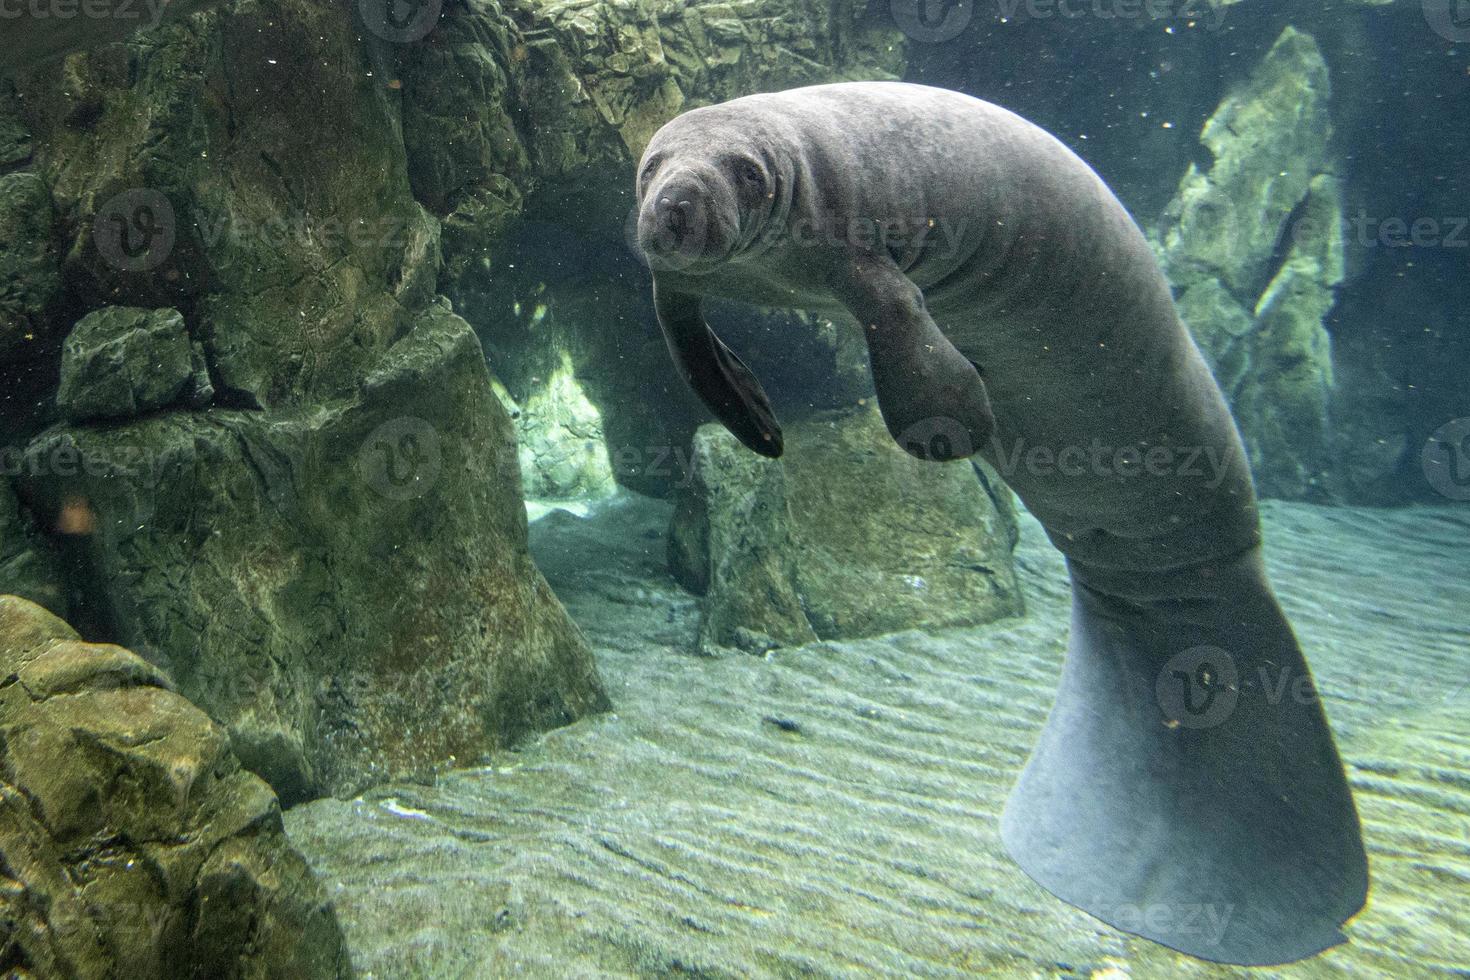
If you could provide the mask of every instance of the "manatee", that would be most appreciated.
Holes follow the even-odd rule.
[[[1001,817],[1001,839],[1018,866],[1052,894],[1115,927],[1202,959],[1247,966],[1298,961],[1344,940],[1341,927],[1366,901],[1368,869],[1353,798],[1303,654],[1265,576],[1256,501],[1242,443],[1221,392],[1176,311],[1170,289],[1143,234],[1099,176],[1054,137],[1003,108],[952,91],[902,83],[861,82],[754,95],[684,113],[655,133],[638,166],[637,240],[652,270],[656,312],[676,366],[714,415],[752,451],[776,458],[783,450],[780,426],[756,377],[705,325],[699,306],[706,296],[855,317],[866,338],[879,406],[893,437],[914,456],[943,460],[979,454],[999,470],[1066,557],[1074,598],[1069,644],[1054,705]]]

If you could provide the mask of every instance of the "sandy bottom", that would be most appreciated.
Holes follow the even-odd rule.
[[[1028,518],[1018,552],[1029,615],[984,628],[814,645],[761,657],[693,657],[698,605],[664,574],[665,505],[629,497],[602,505],[585,517],[553,512],[533,525],[533,548],[550,581],[593,644],[617,711],[550,734],[432,786],[390,785],[352,801],[320,800],[287,813],[288,830],[332,893],[362,977],[709,977],[874,976],[1161,977],[1369,977],[1470,976],[1470,507],[1384,511],[1269,504],[1265,510],[1271,573],[1305,646],[1348,766],[1368,839],[1374,882],[1368,908],[1347,927],[1352,941],[1293,967],[1254,971],[1205,964],[1116,931],[1051,897],[1009,862],[998,839],[998,814],[1048,708],[1063,649],[1068,604],[1062,562]]]

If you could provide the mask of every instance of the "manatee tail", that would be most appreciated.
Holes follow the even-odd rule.
[[[1241,965],[1273,965],[1301,959],[1343,941],[1339,926],[1363,907],[1368,887],[1367,864],[1353,800],[1303,656],[1265,578],[1258,548],[1229,559],[1169,575],[1104,572],[1073,566],[1073,620],[1069,651],[1054,707],[1001,819],[1002,838],[1016,862],[1047,891],[1110,924],[1201,959]]]

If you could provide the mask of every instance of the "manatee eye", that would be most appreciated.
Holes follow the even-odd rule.
[[[765,181],[764,176],[761,170],[754,162],[747,160],[740,162],[737,166],[737,171],[742,181],[748,185],[757,188],[763,188]]]

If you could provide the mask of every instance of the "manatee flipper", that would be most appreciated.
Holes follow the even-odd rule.
[[[881,412],[890,433],[907,452],[921,459],[944,461],[972,456],[990,440],[995,424],[988,393],[976,366],[956,349],[929,315],[921,292],[888,257],[854,258],[832,290],[861,324],[870,355],[871,370]]]
[[[1274,965],[1305,957],[1343,941],[1339,926],[1363,907],[1368,880],[1359,822],[1341,765],[1302,654],[1265,580],[1258,547],[1231,558],[1187,571],[1141,574],[1073,568],[1073,628],[1061,684],[1041,737],[1003,812],[1001,831],[1007,849],[1029,876],[1055,895],[1114,926],[1202,959],[1242,965]]]
[[[783,451],[783,437],[766,393],[751,371],[713,332],[704,321],[697,296],[661,288],[655,277],[654,299],[657,316],[671,354],[688,384],[722,424],[753,452],[772,458],[779,458]]]

